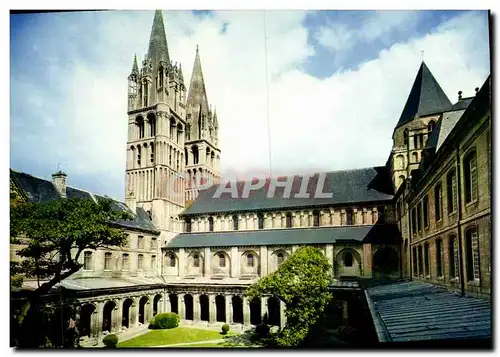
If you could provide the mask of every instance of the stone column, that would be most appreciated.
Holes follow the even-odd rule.
[[[102,333],[103,315],[103,311],[104,303],[103,301],[99,301],[98,303],[97,312],[98,316],[97,314],[96,328],[97,336],[100,336]]]
[[[261,246],[260,249],[260,276],[262,277],[267,275],[268,273],[268,255],[267,246]]]
[[[342,302],[342,319],[344,323],[347,323],[348,321],[348,301],[344,300]]]
[[[205,247],[204,252],[204,276],[208,278],[210,278],[211,274],[211,260],[212,255],[209,247]]]
[[[117,302],[117,307],[113,310],[116,310],[115,317],[114,315],[112,326],[114,332],[121,331],[122,324],[123,310],[123,299],[118,299]]]
[[[216,310],[215,299],[215,295],[211,294],[208,295],[209,299],[209,322],[212,323],[216,322]]]
[[[185,320],[186,319],[185,312],[184,298],[184,294],[179,294],[178,297],[178,308],[179,316],[181,320]]]
[[[184,248],[180,248],[179,251],[179,277],[184,277],[185,273],[186,262],[185,261],[185,250]]]
[[[233,323],[231,311],[232,311],[232,306],[231,295],[226,295],[224,296],[225,300],[225,320],[227,324]]]
[[[148,307],[146,315],[147,319],[145,319],[145,324],[150,322],[149,321],[152,319],[154,311],[154,300],[155,294],[147,296],[149,301],[148,304],[147,308]],[[158,306],[159,308],[159,304],[158,302]]]
[[[91,327],[90,325],[91,333],[91,337],[96,337],[100,334],[100,330],[98,325],[99,323],[99,317],[100,313],[99,308],[99,304],[98,302],[98,306],[94,311],[91,316]]]
[[[163,297],[164,295],[163,301],[164,299],[164,309],[163,311],[167,312],[171,312],[171,307],[169,299],[169,295],[168,292],[164,292]]]
[[[193,294],[193,320],[196,321],[201,321],[200,309],[199,294]]]
[[[133,303],[130,308],[131,313],[131,317],[129,326],[132,327],[137,327],[139,323],[139,298],[137,297],[132,297]]]
[[[284,302],[282,300],[278,300],[280,301],[280,330],[284,328],[286,324],[286,318],[285,311],[286,307]]]
[[[236,247],[231,247],[231,270],[230,275],[232,278],[236,278],[239,277],[239,257],[238,248]]]
[[[267,320],[269,319],[268,304],[268,297],[262,297],[261,300],[261,321],[264,322],[264,318],[267,314]]]
[[[326,250],[325,254],[327,259],[330,264],[332,264],[332,270],[331,273],[333,278],[334,276],[334,267],[333,269],[334,263],[334,248],[333,244],[326,244],[326,246],[325,250]]]
[[[245,325],[249,325],[250,323],[250,307],[248,299],[246,296],[243,296],[243,324]]]

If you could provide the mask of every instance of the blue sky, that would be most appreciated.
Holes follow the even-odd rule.
[[[270,10],[265,14],[261,11],[163,11],[171,60],[182,63],[185,80],[189,83],[196,45],[199,45],[209,101],[217,108],[220,126],[221,163],[223,175],[267,175],[270,170],[275,174],[384,165],[390,151],[392,130],[398,119],[424,52],[425,61],[451,100],[456,101],[458,89],[471,96],[489,75],[488,13],[479,11],[290,11]],[[153,17],[153,11],[102,11],[43,14],[10,15],[11,89],[10,148],[11,168],[49,179],[59,164],[68,175],[68,183],[72,186],[123,199],[127,126],[126,101],[127,79],[135,52],[141,61],[146,51]],[[264,39],[264,19],[266,19],[269,81],[266,86]],[[266,93],[269,89],[269,127],[267,120]]]

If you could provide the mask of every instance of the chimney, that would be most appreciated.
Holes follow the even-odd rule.
[[[133,191],[130,191],[128,195],[126,196],[125,201],[126,204],[133,213],[135,216],[136,212],[136,206],[137,208],[135,196]]]
[[[52,177],[52,181],[58,192],[61,196],[62,198],[66,198],[67,177],[65,173],[60,170],[59,171],[53,174]]]
[[[479,90],[479,89],[477,86],[475,89],[476,96],[477,94]]]
[[[462,98],[462,91],[459,91],[458,94],[458,99],[461,100]]]

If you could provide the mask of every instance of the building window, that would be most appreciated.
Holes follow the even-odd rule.
[[[344,266],[347,267],[352,267],[353,265],[353,255],[350,251],[346,251],[348,252],[345,252],[343,258]]]
[[[156,255],[152,255],[151,258],[151,270],[156,270]]]
[[[346,210],[346,225],[353,225],[353,210],[349,208],[349,209]]]
[[[441,220],[442,214],[442,191],[441,184],[435,185],[434,192],[435,214],[435,218],[436,222],[440,220]]]
[[[171,267],[175,267],[176,265],[176,258],[174,254],[170,254],[169,257],[169,266]]]
[[[385,223],[385,207],[383,206],[378,206],[377,208],[378,216],[377,223]]]
[[[92,252],[86,251],[84,254],[84,270],[92,270]]]
[[[264,225],[264,218],[262,213],[258,213],[257,215],[258,223],[258,229],[263,229]]]
[[[404,146],[408,146],[408,141],[409,133],[408,135],[408,130],[407,128],[404,130],[403,137]]]
[[[450,277],[453,278],[458,278],[459,274],[458,273],[458,244],[457,240],[455,236],[450,236],[448,242],[448,249],[449,269]]]
[[[142,236],[138,236],[138,245],[137,243],[138,249],[144,249],[144,237]]]
[[[428,196],[426,195],[423,199],[423,219],[424,227],[428,227],[429,225],[428,206],[429,208],[428,201]]]
[[[111,270],[111,267],[112,253],[108,252],[106,253],[105,254],[104,265],[104,269],[107,270]]]
[[[442,247],[442,241],[441,239],[437,239],[436,242],[436,263],[437,275],[438,277],[442,277],[443,276],[442,261],[442,254],[443,256]]]
[[[213,217],[209,217],[208,220],[209,227],[209,231],[212,232],[214,231],[214,222]]]
[[[152,142],[150,145],[151,154],[150,155],[150,162],[153,163],[154,163],[154,145]]]
[[[237,215],[233,215],[232,217],[233,223],[233,230],[237,231],[238,229],[238,217]]]
[[[428,124],[427,128],[429,133],[430,133],[434,130],[435,126],[435,121],[431,120]]]
[[[314,211],[313,214],[313,226],[318,227],[320,225],[319,222],[319,211]]]
[[[187,218],[185,222],[186,222],[186,232],[188,232],[188,233],[192,231],[192,224],[191,219]]]
[[[138,270],[142,270],[143,268],[143,256],[144,255],[140,254],[138,256],[138,262],[137,266]]]
[[[417,205],[417,230],[420,232],[422,229],[422,204],[420,201]]]
[[[425,274],[426,276],[430,276],[429,259],[429,254],[430,252],[429,245],[430,244],[426,243],[424,245],[424,258],[425,270]]]
[[[200,263],[199,255],[197,254],[196,253],[193,257],[193,266],[195,267],[199,267]]]
[[[413,163],[417,163],[418,161],[418,154],[417,152],[413,152],[411,156],[412,157],[412,161]]]
[[[416,208],[414,207],[411,212],[411,218],[412,230],[413,234],[416,234],[417,232],[416,213]]]
[[[412,251],[413,257],[412,261],[413,269],[413,275],[416,276],[418,275],[417,256],[417,252],[416,247],[413,247]]]
[[[219,267],[224,267],[226,266],[226,262],[225,255],[222,253],[221,253],[218,255],[219,259]]]
[[[447,178],[447,208],[448,214],[450,214],[456,210],[457,201],[456,196],[456,173],[455,168],[448,173]]]
[[[252,254],[248,254],[247,257],[247,266],[250,267],[254,267],[254,258]]]
[[[467,272],[467,280],[470,281],[475,280],[479,280],[479,256],[478,241],[477,232],[475,228],[473,228],[466,231],[466,254],[467,264],[466,268]]]
[[[292,217],[291,213],[287,213],[286,216],[286,228],[292,228]]]
[[[471,152],[473,153],[468,154],[464,160],[464,171],[465,193],[465,202],[468,203],[477,200],[477,169],[476,152]]]
[[[277,262],[278,266],[282,264],[284,260],[284,257],[283,252],[282,254],[281,252],[277,254]]]
[[[423,275],[423,256],[422,245],[418,246],[418,267],[419,275]]]
[[[139,144],[137,147],[137,165],[140,166],[141,164],[141,148]]]
[[[156,249],[157,247],[157,239],[156,237],[152,237],[151,240],[151,247],[152,249]]]
[[[122,270],[128,271],[129,269],[129,254],[124,253],[122,257]]]

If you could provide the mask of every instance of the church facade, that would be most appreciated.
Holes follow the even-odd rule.
[[[209,104],[203,77],[200,52],[197,47],[191,82],[187,91],[181,67],[171,62],[161,11],[156,10],[147,54],[140,67],[135,56],[128,80],[128,126],[125,203],[115,201],[116,209],[133,211],[134,220],[122,224],[130,238],[125,247],[84,252],[81,258],[82,269],[59,285],[77,294],[80,332],[91,339],[147,324],[152,316],[160,312],[173,311],[180,315],[182,324],[230,324],[243,327],[259,324],[266,315],[271,326],[285,326],[284,304],[272,296],[249,302],[244,295],[245,289],[260,278],[272,272],[303,244],[320,248],[331,263],[334,282],[346,279],[408,278],[435,283],[465,293],[489,295],[491,268],[491,85],[489,79],[474,96],[451,103],[426,65],[422,63],[393,135],[393,148],[385,166],[266,179],[259,182],[236,182],[230,190],[220,177],[219,122],[216,111]],[[24,200],[40,202],[71,197],[98,199],[97,195],[68,186],[65,173],[57,172],[51,181],[11,170],[11,190]],[[11,246],[11,260],[16,260],[19,246]]]

